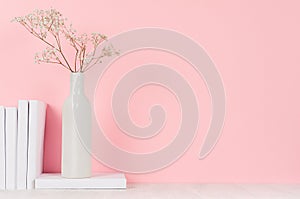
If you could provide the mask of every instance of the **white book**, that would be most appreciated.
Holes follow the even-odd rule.
[[[3,190],[6,188],[5,183],[6,185],[5,178],[6,174],[5,165],[5,145],[5,108],[2,106],[0,106],[0,189]]]
[[[5,134],[6,140],[6,189],[11,190],[17,189],[16,188],[16,172],[17,164],[16,166],[17,154],[17,108],[13,107],[6,107],[6,136]]]
[[[35,180],[36,189],[125,189],[126,187],[126,179],[124,174],[120,173],[101,173],[103,174],[98,174],[88,178],[70,179],[61,177],[61,175],[59,174],[43,174]]]
[[[46,113],[46,104],[43,102],[35,100],[30,100],[29,103],[29,121],[28,144],[28,154],[27,177],[27,189],[33,189],[34,187],[34,180],[42,173],[43,169],[43,160],[44,138],[45,123]]]
[[[28,142],[28,120],[29,108],[28,101],[26,100],[19,100],[18,105],[18,131],[17,152],[17,189],[19,189],[23,190],[27,188],[26,183],[27,185],[27,162]]]

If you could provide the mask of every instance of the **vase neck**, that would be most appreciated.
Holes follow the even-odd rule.
[[[83,94],[84,90],[84,74],[80,72],[76,72],[78,73],[71,73],[70,84],[70,94]]]

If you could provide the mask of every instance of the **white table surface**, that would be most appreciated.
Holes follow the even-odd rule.
[[[107,198],[112,199],[116,198],[129,199],[140,198],[144,199],[148,198],[159,199],[161,198],[180,199],[186,198],[191,199],[255,199],[300,199],[300,184],[283,185],[275,184],[231,184],[128,184],[128,188],[125,190],[44,190],[10,191],[0,191],[0,199],[15,199],[17,198],[24,199],[28,198],[33,199],[39,198],[52,199],[65,199],[69,198],[76,199],[96,199]]]

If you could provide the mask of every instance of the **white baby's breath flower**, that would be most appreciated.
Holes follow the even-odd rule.
[[[72,72],[82,72],[94,65],[102,62],[102,58],[115,55],[119,53],[111,46],[107,46],[102,49],[102,53],[99,57],[95,57],[95,52],[99,45],[107,39],[105,35],[98,33],[92,33],[91,35],[83,34],[78,34],[72,24],[69,25],[66,23],[67,19],[58,11],[52,8],[48,10],[41,10],[37,9],[27,15],[19,17],[15,17],[12,21],[20,23],[23,26],[32,34],[44,42],[48,46],[40,53],[35,53],[34,59],[36,63],[55,63],[63,66]],[[62,47],[63,42],[61,43],[61,38],[65,38],[76,51],[75,61],[74,66],[69,62],[62,50],[66,48]],[[52,44],[54,40],[55,44]]]

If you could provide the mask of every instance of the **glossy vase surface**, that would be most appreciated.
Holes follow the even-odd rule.
[[[85,95],[84,90],[84,73],[71,73],[70,84],[70,94],[63,104],[62,115],[62,158],[61,167],[62,177],[69,178],[85,178],[91,176],[91,156],[87,150],[91,146],[86,146],[86,144],[90,145],[91,141],[91,106],[88,99]]]

